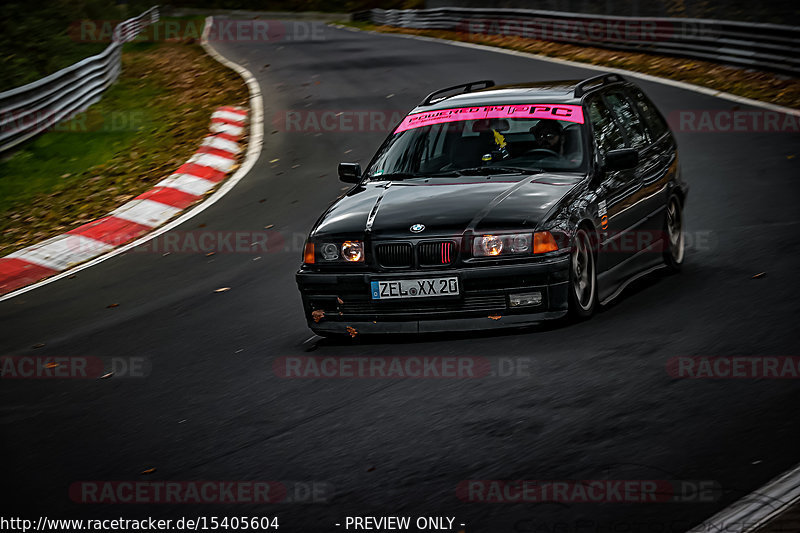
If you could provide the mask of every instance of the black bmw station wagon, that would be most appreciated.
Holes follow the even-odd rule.
[[[586,318],[635,279],[658,268],[679,269],[684,259],[683,208],[688,189],[681,177],[676,143],[664,118],[639,87],[614,73],[583,80],[496,86],[489,79],[435,91],[405,117],[389,135],[363,172],[358,163],[340,163],[339,179],[355,185],[325,211],[309,234],[297,280],[309,326],[317,334],[410,333],[522,326],[560,317]]]

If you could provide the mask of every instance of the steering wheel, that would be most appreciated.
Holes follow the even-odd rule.
[[[523,156],[528,156],[532,155],[536,153],[543,153],[548,156],[552,156],[560,158],[561,155],[554,151],[547,149],[540,148],[536,148],[528,151],[523,154]]]

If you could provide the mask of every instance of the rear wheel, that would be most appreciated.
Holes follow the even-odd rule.
[[[673,194],[668,201],[665,219],[665,240],[664,261],[668,268],[673,271],[679,271],[684,261],[685,247],[685,240],[681,201]]]
[[[596,274],[595,257],[592,249],[590,236],[585,229],[579,228],[576,234],[570,262],[569,311],[570,316],[575,319],[586,319],[594,313],[597,303]]]

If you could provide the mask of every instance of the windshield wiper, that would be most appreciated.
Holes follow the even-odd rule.
[[[370,180],[378,181],[383,180],[401,180],[415,178],[442,177],[452,177],[461,175],[459,171],[454,170],[450,171],[446,171],[430,173],[420,173],[400,172],[396,172],[370,176]]]
[[[402,180],[407,179],[424,177],[424,174],[405,172],[395,172],[391,173],[387,173],[378,175],[371,175],[369,179],[373,181],[394,180]]]
[[[475,167],[460,169],[458,170],[463,174],[475,174],[480,175],[503,174],[518,174],[522,173],[529,174],[542,173],[544,170],[536,168],[506,167],[492,167],[489,166],[485,167]]]

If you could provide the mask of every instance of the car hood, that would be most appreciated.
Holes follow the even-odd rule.
[[[370,182],[353,190],[334,204],[322,217],[312,233],[313,237],[353,237],[370,231],[374,239],[408,238],[416,235],[425,236],[458,235],[467,230],[478,232],[522,229],[533,230],[552,207],[583,178],[576,175],[537,174],[532,176],[518,177],[476,176],[442,179]],[[424,224],[425,230],[414,235],[409,229],[414,224]]]

